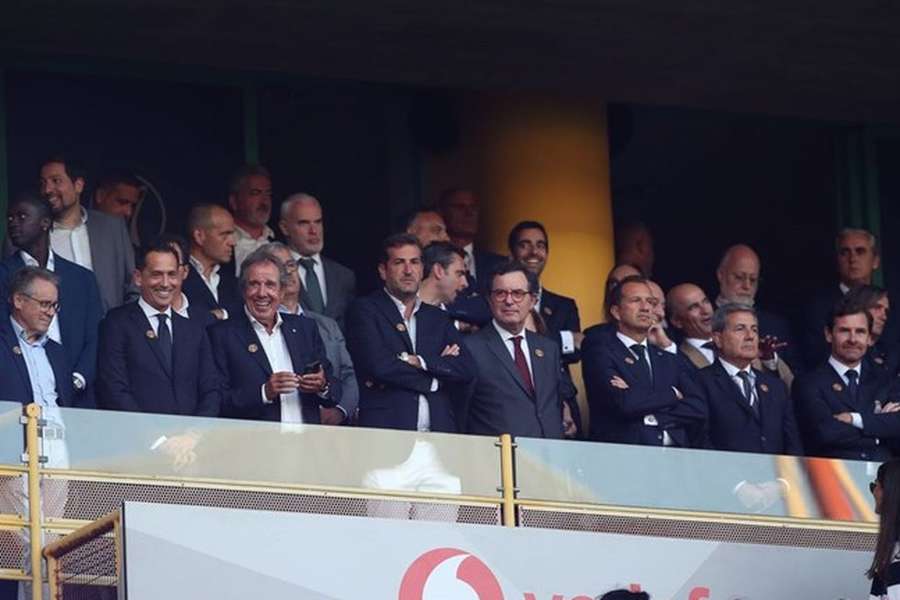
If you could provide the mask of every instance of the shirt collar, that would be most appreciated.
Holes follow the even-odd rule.
[[[829,355],[828,364],[837,372],[840,377],[846,380],[846,372],[852,369],[848,366],[841,362],[832,355]],[[861,377],[862,361],[860,362],[856,367],[852,367]]]
[[[82,205],[80,208],[81,212],[81,218],[80,223],[71,229],[76,229],[79,227],[86,225],[88,218],[88,213]],[[71,228],[62,227],[58,221],[54,221],[54,228],[67,229]]]
[[[189,318],[189,306],[190,306],[188,298],[182,291],[181,296],[181,307],[179,310],[175,310],[176,313],[184,318]]]
[[[32,266],[39,267],[38,261],[24,250],[20,250],[20,256],[27,267],[28,266]],[[45,269],[53,273],[55,269],[55,262],[53,250],[49,250],[47,264]]]
[[[46,332],[33,342],[28,340],[24,329],[13,316],[10,316],[10,321],[14,330],[17,339],[18,339],[27,345],[34,347],[44,347],[48,341],[49,338]]]
[[[636,341],[620,331],[616,331],[617,338],[629,349],[636,344],[643,346],[646,350],[648,346],[646,337],[642,342]]]
[[[737,374],[742,371],[750,374],[751,378],[755,377],[752,369],[749,364],[745,369],[740,369],[734,365],[727,361],[721,357],[717,358],[721,364],[724,368],[728,374],[731,378],[737,377]]]
[[[495,319],[492,319],[492,324],[498,333],[504,341],[508,341],[517,336],[526,337],[525,328],[524,326],[518,333],[512,333],[500,326]]]
[[[197,272],[204,278],[204,266],[197,258],[190,254],[189,259],[189,264],[194,267]],[[213,265],[210,274],[210,276],[217,274],[221,266],[221,265],[217,263]]]
[[[685,341],[692,346],[699,350],[712,350],[708,348],[703,348],[704,344],[712,342],[712,339],[689,338],[685,338]]]
[[[302,255],[294,249],[290,249],[292,255],[295,260],[299,262],[302,259],[312,259],[317,267],[322,265],[321,253],[317,253],[307,256]]]
[[[402,302],[391,294],[385,287],[384,291],[404,318],[405,320],[405,314],[406,308],[403,302]],[[412,313],[413,316],[418,312],[421,306],[422,302],[421,297],[420,299],[417,294],[416,298]]]
[[[250,239],[256,241],[269,240],[274,238],[274,231],[267,225],[264,226],[262,234],[260,237],[254,237],[249,233],[238,225],[235,223],[235,231],[238,238]]]
[[[303,315],[304,313],[302,306],[298,303],[296,310],[292,311],[283,305],[279,305],[279,312],[281,313],[297,315]]]
[[[268,331],[265,326],[256,319],[249,311],[245,304],[243,309],[252,326],[255,330],[264,332],[268,335]],[[275,323],[272,329],[272,334],[273,334],[279,331],[283,322],[280,311],[276,311],[276,316]]]
[[[153,307],[146,302],[142,296],[138,300],[138,304],[148,319],[152,324],[152,319],[155,319],[157,314],[161,313],[166,314],[171,321],[172,313],[171,306],[167,307],[165,311],[161,311]]]

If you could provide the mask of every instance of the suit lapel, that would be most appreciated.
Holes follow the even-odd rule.
[[[407,352],[413,353],[414,351],[411,338],[399,311],[390,297],[382,289],[375,297],[375,303],[383,315],[389,322],[393,331],[398,335],[405,345]]]
[[[57,404],[60,406],[68,406],[71,387],[71,373],[63,370],[62,366],[65,360],[65,356],[62,347],[49,340],[45,348],[47,357],[53,371],[56,384],[57,398]]]
[[[240,319],[240,326],[236,328],[236,333],[239,339],[239,343],[242,347],[254,360],[267,375],[272,375],[272,368],[261,345],[261,343],[248,317],[242,311],[237,318]]]
[[[526,339],[528,343],[530,355],[532,378],[535,391],[535,399],[544,398],[547,393],[553,391],[549,389],[550,384],[553,379],[552,374],[553,366],[548,354],[549,349],[545,343],[546,338],[532,333],[533,332],[526,332]]]
[[[88,234],[89,240],[94,240],[94,243],[89,243],[92,265],[99,265],[103,258],[100,256],[101,244],[97,241],[104,238],[103,233],[97,230],[97,219],[91,219],[89,214],[86,223],[86,227]]]
[[[218,303],[209,288],[204,281],[202,276],[192,264],[190,267],[189,277],[194,279],[193,285],[200,290],[200,292],[211,306],[218,306]],[[220,267],[219,273],[220,277],[220,286],[221,288],[222,275],[223,267]]]
[[[325,300],[325,305],[326,311],[333,303],[332,293],[336,292],[338,284],[336,279],[335,270],[330,268],[329,264],[330,260],[320,255],[322,261],[323,275],[324,273],[323,291],[325,294],[332,302]]]
[[[850,409],[850,412],[859,412],[857,404],[853,402],[847,386],[839,374],[828,364],[829,381],[828,385],[831,393],[841,404]],[[863,384],[858,384],[858,401],[862,398],[864,389]]]
[[[615,345],[614,345],[617,362],[620,367],[633,378],[640,381],[648,387],[652,389],[652,384],[649,373],[646,366],[640,365],[632,352],[615,333],[613,333]],[[648,345],[646,357],[649,360],[650,349]]]
[[[483,331],[489,348],[496,356],[512,378],[523,392],[530,397],[516,365],[503,340],[493,326],[488,324]],[[532,341],[529,337],[529,347]]]
[[[540,313],[546,324],[548,329],[552,331],[558,331],[559,327],[557,321],[559,317],[559,308],[556,296],[543,288],[541,298],[541,306]]]
[[[680,345],[680,350],[690,361],[694,366],[700,369],[710,366],[710,364],[705,357],[699,350],[686,341]]]
[[[159,346],[158,337],[148,319],[136,301],[132,306],[131,318],[135,329],[142,336],[163,369],[170,379],[172,378],[172,365],[167,365]]]
[[[21,379],[22,379],[28,392],[29,401],[33,401],[34,394],[27,368],[20,345],[20,340],[16,337],[12,325],[4,323],[0,330],[2,331],[3,343],[9,350],[13,357],[13,361]]]
[[[300,335],[296,326],[283,321],[281,329],[283,337],[288,348],[289,356],[293,364],[295,372],[301,373],[306,363],[304,361],[308,354],[308,349],[304,349],[301,344]]]
[[[728,397],[737,404],[744,411],[753,418],[756,418],[756,415],[741,391],[732,379],[721,363],[717,361],[715,364],[717,371],[720,389],[723,395]]]

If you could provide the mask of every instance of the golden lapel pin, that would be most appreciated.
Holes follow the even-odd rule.
[[[767,384],[763,383],[762,382],[759,386],[760,390],[765,393],[769,391]]]
[[[633,358],[629,357],[625,357],[625,359],[624,359],[627,364],[631,365],[635,364],[635,360]]]
[[[257,344],[253,343],[252,343],[248,345],[248,351],[251,353],[255,353],[257,352],[259,348],[258,348]]]
[[[881,365],[884,363],[884,359],[882,357],[878,356],[873,359],[876,364]]]
[[[553,312],[551,308],[546,306],[543,308],[543,312],[547,315],[552,315]]]
[[[406,332],[407,330],[406,326],[402,323],[397,323],[396,326],[396,330],[399,332]]]
[[[841,392],[843,389],[842,385],[838,383],[834,383],[832,387],[836,392]]]
[[[154,339],[157,337],[155,332],[151,329],[150,329],[145,332],[145,336],[149,339]]]
[[[17,345],[12,347],[12,352],[17,355],[22,355],[22,351],[20,347]]]
[[[545,355],[544,354],[543,350],[539,349],[535,349],[535,356],[539,357],[537,358],[541,358]]]

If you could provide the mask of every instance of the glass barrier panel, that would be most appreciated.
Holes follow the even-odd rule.
[[[48,468],[128,475],[223,480],[264,484],[297,484],[332,487],[497,497],[500,474],[499,455],[494,438],[317,425],[291,425],[268,422],[130,413],[67,408],[59,410],[59,433],[45,443],[45,453],[49,458]]]
[[[21,456],[24,451],[24,426],[19,422],[23,412],[23,405],[16,402],[0,401],[0,465],[23,466]]]
[[[520,499],[555,501],[690,511],[762,515],[835,520],[877,522],[868,485],[874,479],[879,463],[672,448],[518,438],[516,452],[517,485]]]

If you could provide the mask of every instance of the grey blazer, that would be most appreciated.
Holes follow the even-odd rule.
[[[352,270],[329,258],[323,256],[322,260],[325,282],[325,290],[327,298],[324,315],[335,320],[343,330],[344,324],[344,317],[347,309],[356,295],[356,277]],[[301,289],[301,305],[304,311],[312,311],[307,302],[307,295],[305,289]]]
[[[322,314],[304,310],[303,315],[315,321],[325,347],[326,355],[332,367],[333,374],[341,383],[342,387],[339,405],[347,415],[347,423],[352,422],[359,402],[359,390],[354,368],[351,357],[347,349],[343,333],[335,320]]]
[[[562,438],[562,409],[560,389],[561,367],[559,345],[556,341],[531,332],[525,332],[531,358],[532,377],[535,388],[534,397],[528,394],[510,352],[492,324],[488,324],[476,333],[465,336],[463,343],[477,367],[476,380],[467,399],[466,416],[466,432],[494,436],[504,433],[527,437]]]
[[[139,295],[132,279],[135,266],[134,250],[124,220],[92,209],[88,209],[86,224],[90,243],[92,266],[104,305],[104,311],[114,308],[134,299]]]

